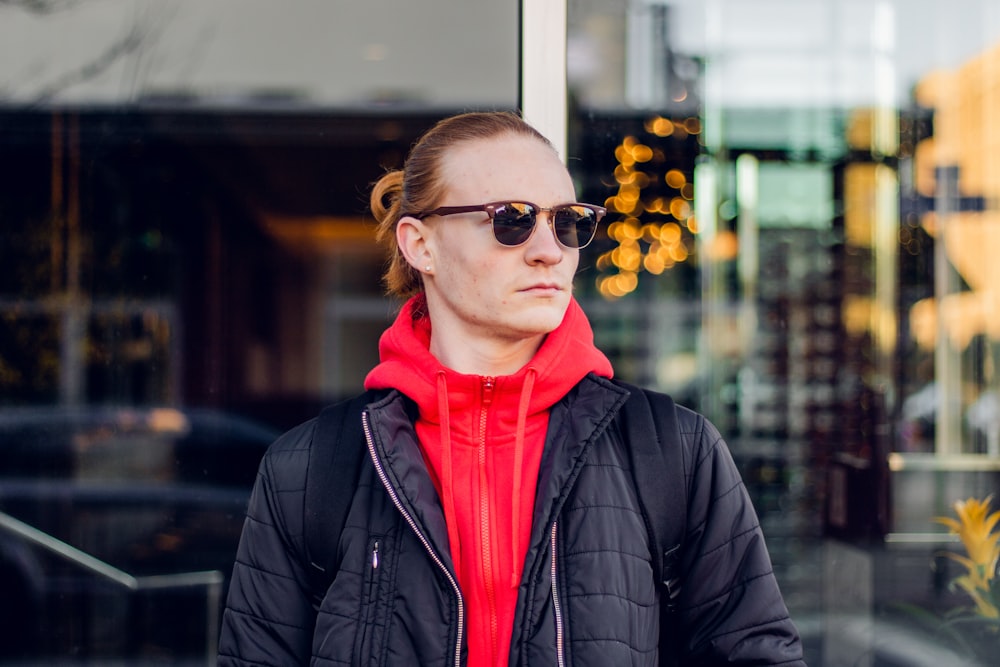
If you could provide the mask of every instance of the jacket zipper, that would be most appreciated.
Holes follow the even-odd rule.
[[[564,648],[564,625],[562,615],[561,605],[557,583],[557,522],[553,522],[551,530],[550,546],[551,550],[551,580],[553,607],[556,629],[556,655],[558,667],[565,667]]]
[[[457,632],[454,656],[454,667],[461,667],[461,648],[464,631],[464,600],[457,582],[454,577],[434,550],[427,539],[419,529],[415,521],[403,506],[396,491],[389,481],[384,468],[375,450],[374,442],[369,421],[368,411],[363,411],[362,416],[363,428],[369,453],[379,478],[394,504],[439,569],[445,574],[456,596],[458,607]],[[373,556],[373,564],[377,563],[377,550]]]
[[[480,540],[483,557],[482,568],[490,620],[491,658],[495,659],[498,630],[498,624],[496,606],[496,593],[494,585],[493,559],[491,534],[489,493],[488,495],[486,432],[488,409],[492,401],[495,378],[487,376],[482,378],[482,400],[480,412],[480,423],[478,449],[479,481]]]
[[[376,578],[378,574],[379,561],[378,563],[379,541],[377,538],[371,546],[371,559],[370,563],[371,570],[368,576],[367,590],[364,605],[363,626],[360,645],[360,650],[364,650],[366,646],[374,608],[375,604],[374,593],[376,586]]]
[[[371,552],[371,563],[370,561],[371,570],[368,589],[368,599],[370,603],[373,597],[373,593],[376,587],[376,579],[378,575],[379,561],[379,540],[375,540]]]

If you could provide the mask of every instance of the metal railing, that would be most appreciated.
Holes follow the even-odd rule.
[[[0,530],[6,531],[87,572],[123,588],[131,595],[147,592],[204,587],[206,592],[206,627],[205,652],[206,664],[211,667],[216,664],[221,599],[225,575],[217,570],[146,576],[134,576],[5,513],[0,512]]]

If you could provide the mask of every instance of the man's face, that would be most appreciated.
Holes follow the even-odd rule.
[[[433,278],[424,282],[434,331],[449,327],[449,339],[457,332],[463,340],[479,339],[492,342],[515,341],[542,337],[560,325],[572,294],[572,281],[578,265],[579,251],[558,244],[549,225],[549,212],[539,213],[534,232],[524,244],[514,247],[503,246],[494,237],[490,219],[484,211],[427,218],[428,248],[432,254]],[[442,176],[447,185],[438,206],[461,206],[508,200],[525,201],[546,207],[575,201],[574,187],[568,172],[551,147],[532,137],[506,135],[496,138],[463,142],[449,152],[442,163]]]

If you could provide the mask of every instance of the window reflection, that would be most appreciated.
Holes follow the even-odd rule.
[[[379,285],[382,257],[365,214],[368,187],[387,167],[396,167],[416,137],[440,117],[468,108],[517,107],[518,7],[506,2],[332,3],[309,0],[290,12],[266,2],[174,2],[168,7],[140,0],[120,3],[41,1],[0,3],[0,150],[6,165],[0,188],[0,607],[0,661],[45,664],[73,661],[213,663],[219,615],[250,489],[262,452],[281,430],[315,415],[321,406],[356,390],[377,356],[377,338],[394,314]]]
[[[986,119],[996,104],[998,17],[985,1],[942,9],[928,2],[594,2],[570,1],[571,134],[612,136],[624,160],[582,180],[604,186],[609,208],[621,214],[594,266],[601,275],[590,311],[611,313],[606,324],[594,316],[596,335],[611,346],[618,371],[655,383],[711,416],[730,440],[762,519],[786,595],[805,623],[820,618],[828,631],[816,633],[809,664],[876,664],[900,648],[876,640],[879,632],[896,632],[926,652],[958,650],[950,639],[915,625],[899,608],[907,604],[942,615],[964,601],[945,585],[956,573],[934,555],[955,545],[935,521],[957,500],[1000,491],[996,362],[996,303],[989,254],[1000,242],[992,235],[996,177]],[[675,168],[692,184],[691,224],[681,226],[689,253],[682,263],[647,266],[662,208],[644,196],[654,164],[661,174]],[[685,117],[699,124],[698,140],[654,163],[657,144]],[[669,94],[686,75],[687,99]],[[582,157],[593,153],[583,139],[577,145]]]

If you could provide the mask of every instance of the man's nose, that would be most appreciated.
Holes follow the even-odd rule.
[[[528,261],[542,261],[546,263],[556,263],[562,259],[564,247],[557,240],[553,223],[553,214],[549,211],[540,211],[536,217],[535,223],[536,227],[528,242],[529,246],[527,254]]]

